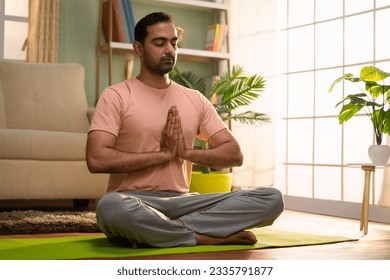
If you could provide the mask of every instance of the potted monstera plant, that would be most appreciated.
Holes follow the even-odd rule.
[[[236,65],[232,69],[228,69],[223,75],[210,78],[206,78],[196,74],[192,71],[182,72],[176,67],[170,74],[172,80],[184,86],[200,91],[207,99],[211,101],[217,111],[223,120],[227,122],[236,121],[246,124],[261,124],[270,122],[270,117],[266,114],[249,110],[242,112],[235,111],[238,108],[249,105],[255,100],[260,98],[260,92],[264,91],[265,83],[264,78],[259,74],[249,75],[245,74],[243,67]],[[230,191],[232,184],[232,176],[231,172],[227,172],[215,170],[210,170],[210,168],[203,166],[195,166],[192,175],[190,187],[190,191],[204,193]],[[209,148],[209,143],[197,139],[195,146],[205,149]]]
[[[390,85],[385,83],[385,79],[389,77],[390,73],[384,71],[374,66],[365,66],[361,69],[359,77],[355,77],[350,73],[344,75],[334,81],[328,91],[331,92],[336,84],[342,81],[345,81],[353,83],[357,86],[359,92],[354,94],[349,94],[335,106],[342,106],[339,115],[339,123],[342,124],[350,119],[359,112],[363,111],[370,120],[372,124],[375,135],[375,139],[376,145],[369,146],[369,156],[372,162],[379,165],[387,163],[390,155],[390,147],[386,145],[382,145],[384,134],[390,134],[390,111],[388,107],[390,95]]]

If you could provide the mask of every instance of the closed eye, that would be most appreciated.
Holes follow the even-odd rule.
[[[154,39],[153,42],[156,46],[163,46],[166,40],[164,39]]]
[[[154,44],[159,47],[163,47],[168,41],[168,39],[166,38],[154,38],[153,41]],[[177,37],[173,38],[170,42],[170,44],[173,46],[171,47],[177,48],[177,44],[178,38]]]

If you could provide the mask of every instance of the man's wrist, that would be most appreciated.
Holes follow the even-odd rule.
[[[162,156],[162,158],[164,162],[167,161],[168,161],[174,158],[175,157],[175,153],[165,150],[161,150],[160,152]]]
[[[184,149],[178,153],[178,157],[179,157],[184,160],[191,161],[191,154],[193,150],[191,149]]]

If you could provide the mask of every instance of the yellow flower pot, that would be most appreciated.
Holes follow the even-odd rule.
[[[232,185],[232,173],[224,172],[218,172],[204,173],[197,171],[193,171],[192,174],[190,186],[190,192],[197,192],[203,194],[208,193],[227,192],[231,191]]]

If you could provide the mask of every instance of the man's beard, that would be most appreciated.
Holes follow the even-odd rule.
[[[164,75],[172,71],[175,65],[176,61],[175,57],[173,56],[168,55],[161,58],[159,63],[157,64],[156,64],[151,61],[147,60],[146,63],[147,66],[151,71],[156,73],[160,75]]]

